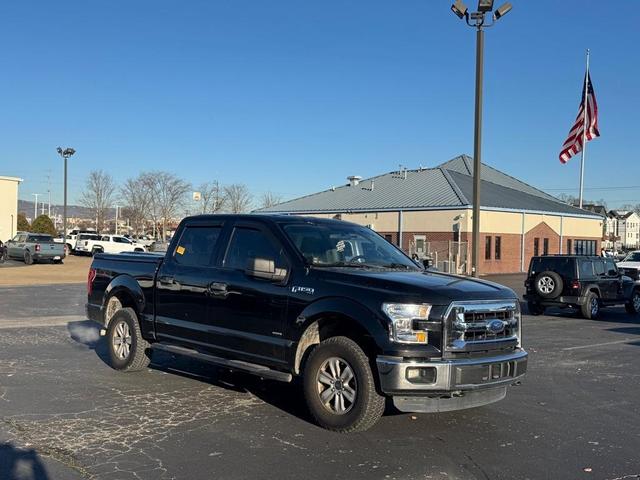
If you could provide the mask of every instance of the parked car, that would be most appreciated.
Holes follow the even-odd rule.
[[[135,244],[134,242],[123,236],[117,235],[102,235],[97,239],[91,239],[85,240],[82,246],[83,252],[87,252],[93,255],[100,253],[111,253],[134,252],[143,252],[147,249],[141,245]]]
[[[73,251],[77,255],[89,255],[91,252],[87,249],[88,241],[91,240],[99,240],[103,237],[96,233],[79,233],[76,238],[76,240]]]
[[[631,314],[640,314],[640,282],[622,274],[611,257],[564,255],[549,255],[547,256],[536,256],[531,259],[527,278],[525,282],[526,291],[524,298],[528,303],[529,312],[534,315],[542,315],[548,306],[578,308],[586,319],[594,319],[598,317],[603,306],[625,305],[627,312]]]
[[[1,240],[0,242],[0,263],[4,263],[6,261],[7,257],[7,248],[3,242]]]
[[[617,263],[618,269],[625,275],[633,279],[634,280],[638,280],[640,277],[640,251],[632,251],[627,254],[622,261]]]
[[[23,233],[17,235],[11,240],[7,242],[7,258],[21,259],[28,265],[42,261],[51,261],[55,263],[61,263],[64,256],[64,245],[59,243],[54,242],[53,237],[50,235],[35,233]]]
[[[75,246],[77,242],[78,235],[83,234],[97,234],[98,232],[94,229],[72,229],[66,236],[65,244],[67,253],[75,253]]]
[[[167,242],[159,241],[154,241],[147,249],[151,252],[158,252],[165,253],[167,250],[169,245]]]
[[[155,238],[154,240],[151,236],[145,235],[141,235],[139,236],[134,236],[132,240],[136,243],[143,246],[147,248],[155,242]]]
[[[376,423],[385,410],[385,398],[391,398],[396,408],[405,412],[440,412],[484,405],[504,399],[508,386],[521,380],[527,368],[527,353],[522,346],[520,306],[516,294],[509,288],[490,282],[424,270],[397,248],[369,228],[337,220],[286,216],[254,215],[204,215],[183,219],[164,257],[152,254],[95,255],[88,276],[87,317],[104,325],[111,367],[123,371],[143,370],[149,362],[148,350],[161,350],[286,383],[300,377],[307,405],[317,422],[325,428],[342,432],[364,430]]]

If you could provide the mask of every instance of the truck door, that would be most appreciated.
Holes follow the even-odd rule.
[[[200,222],[186,225],[180,234],[179,240],[171,245],[172,251],[168,251],[164,261],[156,277],[155,303],[156,321],[156,334],[159,340],[170,340],[174,343],[183,343],[189,346],[207,346],[212,341],[208,330],[209,284],[216,278],[214,262],[223,225],[222,221],[204,223]]]
[[[256,275],[252,268],[256,261],[262,265],[269,264],[274,271],[282,275],[290,270],[290,265],[281,242],[268,230],[256,222],[242,221],[235,224],[230,235],[228,244],[222,257],[216,279],[210,286],[210,321],[215,337],[215,347],[232,353],[249,361],[267,362],[276,365],[283,363],[288,342],[283,336],[283,326],[286,313],[288,295],[287,278],[274,279],[262,274]]]
[[[609,258],[604,259],[605,268],[605,272],[609,279],[610,279],[611,297],[612,300],[618,300],[624,296],[622,285],[622,276],[617,267],[613,259]]]

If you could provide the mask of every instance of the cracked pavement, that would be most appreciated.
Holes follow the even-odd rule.
[[[570,314],[525,318],[525,343],[532,355],[524,385],[510,389],[506,400],[483,408],[440,414],[387,414],[376,427],[362,434],[340,435],[325,431],[310,423],[298,386],[262,381],[248,375],[217,370],[208,365],[155,352],[151,368],[139,373],[117,373],[105,364],[106,350],[96,325],[82,318],[83,284],[47,287],[0,288],[0,480],[148,479],[363,478],[370,479],[596,479],[637,478],[640,471],[640,407],[640,322],[616,308],[605,312],[601,321],[587,321]]]

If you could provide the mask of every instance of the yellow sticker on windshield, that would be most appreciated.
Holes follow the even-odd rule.
[[[182,246],[178,246],[176,250],[176,253],[180,255],[183,255],[185,252],[185,248]]]

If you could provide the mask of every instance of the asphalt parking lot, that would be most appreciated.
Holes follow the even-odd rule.
[[[151,369],[135,374],[117,373],[105,364],[106,349],[95,324],[83,319],[84,284],[0,288],[0,479],[248,479],[263,478],[296,479],[366,478],[377,479],[640,479],[640,320],[629,316],[620,308],[605,310],[600,321],[586,321],[568,312],[548,316],[524,318],[525,344],[530,353],[529,372],[523,385],[511,388],[505,401],[481,408],[443,414],[388,414],[369,432],[340,436],[312,425],[296,386],[262,381],[250,376],[219,371],[207,365],[155,354]],[[503,282],[519,287],[521,276],[501,278]]]

